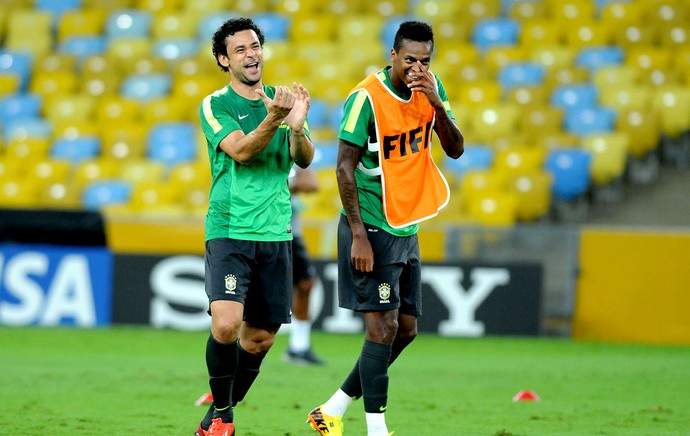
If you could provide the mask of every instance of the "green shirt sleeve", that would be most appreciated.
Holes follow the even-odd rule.
[[[366,147],[369,139],[369,127],[373,121],[373,113],[368,94],[364,89],[361,89],[349,95],[344,105],[343,114],[340,126],[338,138],[361,147]]]
[[[219,92],[217,92],[208,96],[202,101],[200,109],[201,126],[204,134],[210,144],[217,148],[220,142],[230,133],[236,130],[241,130],[241,127],[236,119],[232,117],[230,112],[219,98],[215,98]]]

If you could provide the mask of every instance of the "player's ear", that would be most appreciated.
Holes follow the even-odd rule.
[[[229,58],[225,55],[221,54],[218,54],[217,57],[220,64],[227,68],[230,64]]]
[[[397,58],[397,54],[395,50],[395,49],[392,48],[390,52],[390,58],[391,62],[394,62]]]

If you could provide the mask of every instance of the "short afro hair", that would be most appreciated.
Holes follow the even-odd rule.
[[[240,17],[238,18],[232,18],[226,21],[217,29],[212,38],[212,51],[218,65],[223,71],[227,72],[228,68],[222,65],[218,60],[218,55],[223,55],[227,56],[226,39],[229,36],[244,30],[253,30],[256,34],[259,40],[260,45],[263,47],[265,40],[263,33],[259,27],[250,18]]]
[[[434,39],[432,27],[426,23],[418,21],[407,21],[402,23],[401,23],[396,33],[393,46],[393,48],[397,53],[404,43],[403,40],[408,40],[420,42],[431,42],[432,51],[434,46]]]

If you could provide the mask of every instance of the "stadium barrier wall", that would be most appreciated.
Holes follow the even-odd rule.
[[[577,284],[576,301],[573,325],[573,337],[577,339],[617,342],[690,345],[690,269],[687,264],[690,259],[690,232],[681,230],[644,231],[632,229],[589,228],[582,230],[580,256],[580,274]]]

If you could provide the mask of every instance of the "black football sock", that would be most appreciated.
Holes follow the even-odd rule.
[[[237,369],[235,375],[234,383],[232,389],[232,403],[233,407],[244,399],[251,386],[259,374],[261,365],[265,355],[255,355],[248,352],[241,347],[238,341],[238,353],[239,355]]]
[[[201,426],[204,430],[208,430],[212,422],[213,415],[214,409],[215,411],[214,403],[212,403],[209,407],[208,411],[204,417],[201,422]]]
[[[340,389],[353,398],[357,399],[362,396],[362,392],[359,368],[359,358],[350,373],[341,386]],[[392,365],[392,364],[402,352],[403,350],[409,343],[403,343],[397,340],[393,344],[391,350],[391,354],[388,366]]]
[[[388,389],[388,384],[389,380],[387,371],[391,355],[391,345],[382,344],[369,341],[365,341],[359,360],[359,366],[365,413],[383,413],[387,407]]]
[[[230,395],[232,391],[233,382],[238,361],[238,346],[236,341],[226,344],[220,343],[210,334],[207,344],[206,355],[207,366],[209,374],[209,383],[214,400],[214,409],[213,418],[221,417],[224,422],[232,422],[233,417],[232,412]]]

